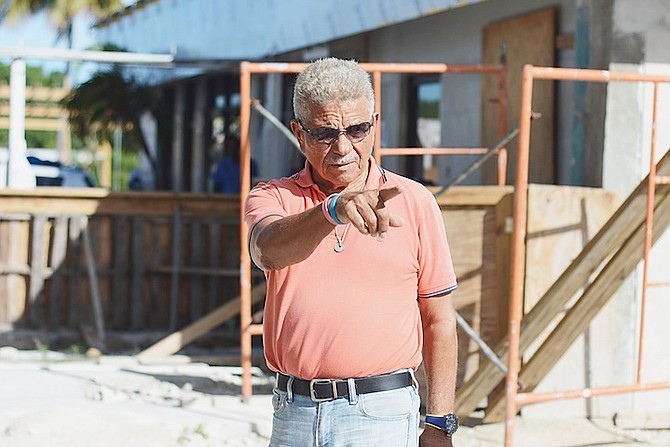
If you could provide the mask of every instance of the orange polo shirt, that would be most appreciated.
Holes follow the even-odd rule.
[[[457,285],[442,215],[432,194],[419,183],[379,168],[371,157],[366,189],[391,187],[399,184],[404,187],[404,192],[386,202],[389,211],[402,217],[405,225],[390,229],[382,242],[361,234],[353,227],[349,228],[344,239],[345,249],[340,253],[333,251],[337,240],[334,231],[321,242],[311,256],[303,261],[280,270],[266,271],[267,291],[264,318],[264,350],[268,368],[304,379],[362,377],[390,372],[405,368],[416,368],[421,364],[423,336],[417,298],[428,298],[453,291]],[[305,168],[292,176],[257,185],[251,192],[245,206],[245,219],[252,232],[255,224],[270,215],[289,216],[320,205],[326,196],[314,182],[307,164]],[[337,228],[341,237],[346,226],[342,225]]]

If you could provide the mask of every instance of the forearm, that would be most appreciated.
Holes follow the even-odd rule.
[[[457,371],[457,355],[458,347],[456,326],[453,309],[449,303],[450,314],[447,318],[424,322],[424,346],[423,351],[424,365],[427,381],[427,396],[426,409],[428,414],[436,414],[441,415],[455,412],[455,391]],[[451,298],[443,298],[449,300]]]
[[[324,217],[320,205],[298,214],[272,220],[268,223],[261,222],[252,234],[251,245],[252,256],[256,264],[265,270],[280,269],[299,262],[311,255],[321,241],[332,231],[333,227]]]

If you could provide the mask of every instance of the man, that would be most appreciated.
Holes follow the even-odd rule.
[[[374,143],[373,127],[379,125],[379,115],[374,110],[374,95],[369,75],[354,62],[330,58],[313,62],[297,76],[293,100],[295,120],[290,123],[306,159],[305,168],[293,176],[258,185],[250,193],[245,208],[245,219],[250,228],[250,249],[253,261],[265,272],[268,287],[264,319],[264,348],[268,367],[277,372],[271,446],[417,446],[420,402],[414,372],[423,360],[427,378],[427,423],[419,441],[422,447],[449,446],[458,421],[453,414],[457,356],[455,313],[449,295],[457,286],[441,214],[432,194],[420,184],[378,167],[371,155]]]

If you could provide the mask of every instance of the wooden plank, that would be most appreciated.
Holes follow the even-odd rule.
[[[160,280],[155,273],[158,265],[159,267],[161,260],[161,225],[154,220],[151,220],[151,226],[150,230],[151,240],[151,249],[150,266],[147,272],[149,276],[149,300],[152,311],[148,314],[148,323],[150,327],[155,328],[160,327],[160,323],[162,318],[160,298],[161,298],[160,287]]]
[[[201,266],[203,262],[203,250],[202,225],[200,220],[195,219],[191,221],[190,230],[190,262],[192,266],[197,267]],[[190,320],[200,318],[203,314],[202,277],[199,275],[193,275],[190,279]]]
[[[53,270],[53,274],[50,279],[49,307],[48,324],[49,328],[53,330],[59,326],[62,315],[60,311],[63,306],[63,274],[62,270],[64,269],[67,250],[67,243],[68,225],[69,219],[65,216],[61,215],[54,218],[50,265]]]
[[[56,118],[60,119],[66,117],[64,108],[58,104],[33,104],[27,103],[25,110],[25,116],[32,118]],[[8,104],[6,105],[0,104],[0,115],[5,117],[10,115],[10,108]]]
[[[124,216],[116,216],[113,221],[113,235],[112,239],[113,255],[113,263],[111,293],[111,321],[114,328],[125,328],[127,324],[128,294],[127,278],[130,241],[129,230],[129,220]]]
[[[205,334],[229,319],[239,314],[240,310],[240,297],[238,296],[229,301],[203,317],[180,330],[171,334],[138,354],[138,358],[158,357],[170,355],[174,354],[199,337]],[[260,302],[265,296],[266,288],[265,283],[252,288],[251,295],[252,304]]]
[[[81,216],[80,219],[82,230],[82,235],[89,285],[89,289],[97,338],[97,342],[104,345],[105,337],[105,328],[102,304],[98,282],[98,275],[96,269],[96,264],[92,244],[88,227],[88,218],[85,216]],[[92,346],[100,348],[100,345],[96,344]]]
[[[217,217],[233,224],[239,224],[239,195],[217,194],[201,194],[154,192],[113,193],[101,188],[71,188],[41,187],[35,190],[0,190],[1,209],[7,213],[32,213],[36,210],[46,214],[55,215],[60,214],[145,216],[158,217],[172,217],[175,204],[180,206],[182,216]]]
[[[111,236],[111,218],[108,216],[92,216],[89,220],[89,231],[94,251],[94,258],[96,261],[100,294],[104,314],[107,315],[105,322],[108,324],[110,320],[111,296],[111,282],[110,277],[112,270],[112,257]]]
[[[25,129],[28,130],[53,131],[57,131],[66,130],[68,125],[66,120],[62,119],[36,118],[25,118]],[[0,117],[0,129],[8,129],[10,123],[8,118]]]
[[[181,265],[182,233],[182,228],[181,207],[175,203],[173,211],[172,236],[172,262],[173,272],[171,276],[169,318],[169,329],[173,331],[177,328],[178,314],[179,272]]]
[[[131,239],[131,277],[130,308],[131,316],[130,327],[133,329],[139,329],[145,326],[145,317],[146,311],[144,291],[145,263],[144,257],[146,252],[144,232],[144,218],[140,217],[133,217],[131,220],[132,224]]]
[[[69,324],[71,328],[79,328],[82,322],[82,311],[85,304],[82,302],[80,268],[81,246],[81,223],[79,219],[73,218],[70,219],[69,232],[68,267],[69,266],[68,290],[69,304]]]
[[[531,392],[550,371],[577,338],[586,330],[593,319],[634,270],[643,258],[643,253],[640,247],[644,244],[645,223],[639,225],[622,246],[610,260],[567,313],[538,350],[521,369],[519,376],[525,386],[524,392]],[[657,205],[654,213],[653,242],[657,241],[670,225],[670,194],[666,194],[663,201]],[[504,397],[500,397],[490,404],[483,422],[501,421],[504,417]]]
[[[36,214],[33,218],[31,225],[30,268],[29,295],[30,323],[43,329],[45,325],[42,312],[42,299],[44,295],[43,291],[44,285],[44,246],[46,237],[45,235],[47,219],[45,215],[40,214]]]
[[[28,250],[27,250],[29,238],[29,220],[23,221],[13,220],[9,222],[9,235],[8,258],[11,263],[10,266],[17,267],[24,265],[28,268]],[[9,274],[7,281],[7,293],[8,299],[7,308],[9,323],[14,324],[25,322],[26,318],[25,314],[26,304],[26,281],[23,277],[16,274]]]
[[[513,194],[514,190],[513,186],[486,186],[454,186],[436,196],[436,201],[441,208],[447,207],[470,206],[476,207],[485,206],[497,206],[505,197]],[[429,187],[430,192],[437,193],[443,188],[437,187]]]
[[[220,265],[221,257],[220,253],[222,226],[219,220],[211,219],[206,222],[209,230],[209,259],[208,268],[217,270]],[[208,280],[208,312],[216,308],[219,302],[219,298],[221,295],[221,282],[216,276],[210,276]],[[238,269],[238,276],[239,274],[239,267]]]
[[[56,102],[60,101],[69,93],[69,89],[61,87],[26,86],[25,94],[26,100],[39,101],[52,101]],[[9,85],[0,85],[0,98],[9,99],[11,94],[11,90]]]
[[[547,291],[539,301],[523,319],[520,337],[520,348],[522,352],[526,351],[548,325],[564,308],[566,304],[580,288],[584,287],[591,276],[609,255],[614,252],[641,223],[645,217],[647,179],[645,178],[609,220],[593,238],[559,278]],[[472,377],[459,388],[456,398],[456,406],[459,416],[467,417],[496,386],[504,379],[504,375],[490,362],[485,362]],[[666,153],[657,166],[658,175],[668,175],[670,171],[670,153]],[[506,359],[507,355],[506,339],[496,346],[495,350],[500,358]],[[668,193],[667,188],[657,187],[656,204],[663,200]]]

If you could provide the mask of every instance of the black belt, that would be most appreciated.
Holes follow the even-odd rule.
[[[339,398],[349,398],[349,387],[347,379],[321,379],[305,380],[294,377],[292,385],[292,392],[298,394],[310,397],[315,402],[327,401]],[[354,379],[356,394],[365,394],[392,390],[402,388],[413,385],[414,381],[412,375],[408,372],[402,372]],[[282,391],[288,391],[287,386],[290,376],[281,373],[277,373],[277,388]]]

